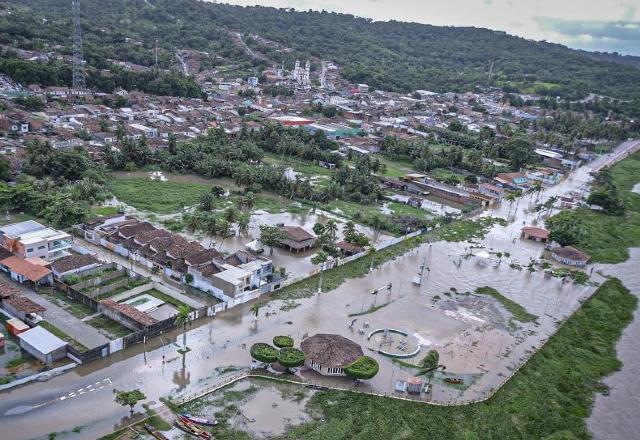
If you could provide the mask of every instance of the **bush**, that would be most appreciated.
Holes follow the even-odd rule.
[[[379,370],[379,366],[378,362],[374,359],[370,357],[366,356],[362,356],[351,364],[345,367],[344,371],[347,376],[356,379],[371,379],[377,374]]]
[[[276,347],[280,348],[289,347],[293,347],[294,343],[293,337],[280,335],[281,336],[275,336],[273,339],[273,343]]]
[[[283,347],[279,352],[277,358],[278,362],[284,367],[288,369],[300,366],[304,363],[305,357],[304,353],[300,350],[295,348],[289,347]]]
[[[78,283],[79,281],[80,283],[80,276],[76,274],[69,274],[71,275],[66,275],[64,278],[64,282],[68,285],[73,285]]]
[[[268,344],[264,343],[257,343],[252,345],[250,352],[252,358],[260,362],[267,363],[272,363],[278,360],[278,350]]]

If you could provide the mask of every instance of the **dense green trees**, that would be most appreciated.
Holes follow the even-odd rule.
[[[265,49],[279,63],[284,56],[290,68],[291,59],[318,57],[333,60],[342,66],[342,74],[352,82],[367,83],[370,87],[408,92],[420,89],[439,91],[465,91],[488,85],[504,85],[514,92],[531,89],[576,100],[585,97],[589,92],[627,99],[640,96],[636,86],[640,79],[640,71],[634,67],[610,62],[622,57],[596,57],[555,44],[535,42],[486,29],[443,27],[393,21],[384,22],[327,12],[307,12],[259,7],[248,8],[190,0],[157,0],[153,2],[116,0],[106,10],[98,0],[87,0],[82,3],[81,19],[85,29],[98,29],[102,32],[85,32],[85,53],[90,66],[99,69],[109,68],[107,59],[121,59],[148,66],[154,65],[155,39],[159,39],[160,68],[169,68],[174,62],[175,47],[202,51],[234,60],[240,65],[253,65],[250,60],[228,35],[227,30],[258,34],[294,49],[286,54]],[[0,26],[4,31],[0,43],[22,46],[46,43],[70,50],[72,27],[69,22],[69,4],[63,0],[42,0],[25,5],[21,0],[8,0],[13,13],[0,16]],[[37,72],[67,84],[71,74],[65,69],[65,80],[57,78],[61,72]],[[214,58],[203,56],[203,66],[210,67],[218,62]],[[494,70],[490,79],[488,72],[492,64]],[[247,38],[248,45],[258,44]]]
[[[563,246],[576,245],[580,243],[585,237],[586,232],[585,227],[577,216],[572,211],[563,211],[546,221],[546,226],[550,231],[550,239],[558,243]]]

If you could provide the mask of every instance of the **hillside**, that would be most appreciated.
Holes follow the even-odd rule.
[[[179,49],[204,51],[205,66],[215,66],[219,59],[231,60],[246,68],[263,64],[263,60],[251,59],[230,37],[231,32],[253,33],[293,48],[272,61],[291,63],[296,56],[331,60],[341,65],[343,77],[355,82],[363,82],[377,88],[402,91],[425,89],[437,91],[465,91],[480,85],[508,86],[514,90],[532,91],[580,99],[590,92],[626,99],[640,96],[640,70],[625,64],[625,58],[614,55],[600,57],[555,44],[532,41],[485,29],[444,27],[392,21],[377,22],[348,15],[324,12],[302,12],[262,7],[243,7],[208,3],[196,0],[111,0],[106,4],[99,0],[82,0],[82,17],[85,40],[85,57],[91,66],[106,68],[105,59],[122,59],[149,66],[154,64],[156,38],[159,46],[159,67],[170,67],[174,61],[174,52]],[[27,49],[48,49],[60,44],[63,52],[70,53],[71,35],[70,0],[8,0],[0,14],[1,44]],[[489,69],[493,59],[493,75],[489,79]]]

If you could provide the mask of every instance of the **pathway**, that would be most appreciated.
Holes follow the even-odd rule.
[[[46,308],[46,312],[42,316],[49,322],[83,345],[90,349],[110,342],[110,340],[100,333],[97,329],[82,321],[61,307],[48,300],[42,295],[28,289],[22,289],[22,294],[26,297]]]

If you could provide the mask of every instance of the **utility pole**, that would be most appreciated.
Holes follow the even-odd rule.
[[[80,22],[80,0],[72,0],[73,24],[74,28],[73,37],[73,49],[72,66],[73,88],[77,90],[86,88],[84,66],[82,43],[82,36]]]

